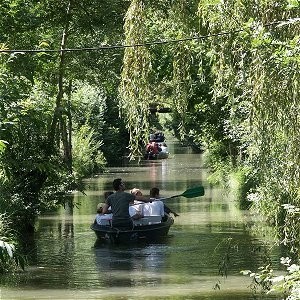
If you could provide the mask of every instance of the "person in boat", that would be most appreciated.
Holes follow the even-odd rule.
[[[138,201],[135,201],[133,205],[129,208],[138,212],[141,212],[142,217],[147,216],[159,216],[164,217],[165,213],[164,212],[164,206],[163,202],[158,200],[154,202],[151,201],[151,198],[149,203],[142,203]],[[130,191],[130,192],[135,195],[139,196],[143,196],[143,195],[140,189],[135,188]]]
[[[134,203],[129,205],[129,212],[130,216],[133,220],[137,220],[141,218],[143,218],[143,206],[142,202],[135,200],[134,199]],[[134,189],[130,190],[130,193],[136,196],[143,196],[142,192],[138,189],[136,188],[132,188]]]
[[[158,200],[152,202],[143,204],[143,216],[159,216],[163,218],[165,215],[164,204],[162,201]]]
[[[139,196],[131,194],[132,193],[125,192],[125,184],[120,177],[113,180],[113,187],[115,191],[112,195],[109,195],[103,207],[103,213],[107,213],[110,206],[113,214],[112,219],[112,227],[127,229],[133,228],[133,222],[130,216],[129,212],[129,208],[130,204],[134,204],[134,200],[138,200],[144,202],[150,202],[149,197],[147,198],[143,196]]]
[[[160,153],[161,149],[158,144],[158,143],[154,141],[156,140],[150,140],[148,144],[146,146],[145,153],[146,151],[146,156],[148,156],[148,158],[153,156],[154,157]]]
[[[161,199],[161,200],[164,198],[161,198],[159,192],[160,194],[160,192],[159,188],[155,187],[154,187],[150,189],[150,201],[151,199],[152,203],[154,203],[159,200]],[[167,206],[164,203],[164,212],[169,215],[171,212],[174,216],[175,217],[179,216],[179,214],[178,214],[172,210]]]
[[[134,188],[130,190],[130,193],[136,196],[143,196],[143,195],[141,190],[137,188]]]
[[[103,211],[103,207],[105,203],[99,203],[97,206],[97,213],[95,219],[95,223],[97,223],[99,225],[110,225],[110,223],[112,219],[112,215],[111,211],[108,210],[108,213],[104,214]],[[109,191],[104,193],[104,198],[107,199],[107,197],[114,193],[111,191]]]
[[[155,141],[160,142],[164,142],[165,138],[163,133],[159,131],[158,131],[154,133],[155,137]]]
[[[156,138],[155,134],[151,133],[153,134],[150,134],[149,139],[151,141],[155,140]]]
[[[130,211],[132,215],[134,211],[138,212],[142,212],[140,213],[143,214],[143,208],[144,202],[138,201],[139,200],[134,200],[134,203],[130,205]],[[130,193],[136,196],[143,196],[143,194],[141,190],[137,188],[134,188],[130,190]]]
[[[166,153],[167,154],[168,152],[169,154],[167,145],[164,141],[163,143],[159,144],[159,146],[161,150],[162,153]]]
[[[105,203],[99,203],[97,206],[97,212],[95,220],[95,223],[99,225],[110,225],[112,218],[112,213],[103,214],[103,207]]]

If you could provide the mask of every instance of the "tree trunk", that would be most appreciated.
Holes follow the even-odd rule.
[[[48,155],[53,154],[55,146],[55,138],[57,134],[57,131],[59,127],[59,123],[62,118],[63,112],[65,109],[63,106],[63,101],[64,91],[63,84],[65,72],[65,64],[66,52],[64,51],[66,47],[68,36],[71,19],[71,14],[72,0],[70,0],[67,7],[66,16],[66,21],[62,36],[60,51],[59,71],[58,76],[58,91],[56,99],[56,106],[53,115],[51,126],[48,135]]]

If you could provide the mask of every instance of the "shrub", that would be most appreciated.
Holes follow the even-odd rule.
[[[101,142],[97,142],[93,137],[94,133],[88,125],[84,125],[74,134],[73,139],[73,167],[76,177],[80,178],[88,176],[96,172],[103,171],[106,164],[104,156],[100,148],[102,144]]]

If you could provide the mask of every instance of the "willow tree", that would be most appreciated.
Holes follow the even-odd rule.
[[[268,217],[269,221],[276,225],[283,240],[288,241],[294,250],[299,247],[298,243],[300,231],[295,218],[284,209],[283,204],[300,205],[299,189],[300,185],[299,148],[299,67],[299,37],[299,3],[291,1],[237,1],[233,2],[201,0],[199,4],[199,14],[208,31],[217,36],[210,40],[209,45],[213,54],[212,66],[215,82],[212,89],[214,97],[225,96],[231,109],[231,117],[228,123],[228,134],[237,137],[241,142],[241,147],[248,158],[247,163],[251,165],[259,180],[260,186],[255,195],[254,205],[260,212]]]
[[[256,164],[260,167],[261,181],[260,196],[255,203],[259,209],[266,213],[281,230],[282,236],[285,242],[292,245],[292,250],[299,250],[299,242],[300,228],[296,215],[285,209],[285,204],[300,207],[300,160],[299,149],[300,145],[299,136],[300,117],[299,94],[299,64],[300,60],[299,35],[300,23],[296,24],[289,20],[286,24],[282,23],[274,29],[270,36],[275,38],[269,39],[266,28],[260,29],[262,45],[256,51],[251,75],[253,87],[252,98],[252,119],[251,129],[253,136],[253,154]]]
[[[194,47],[193,42],[171,43],[167,42],[159,45],[149,45],[147,48],[143,46],[127,48],[125,49],[121,88],[122,106],[122,112],[127,121],[128,127],[131,137],[130,147],[131,153],[138,153],[140,142],[148,138],[149,122],[149,105],[154,103],[158,106],[167,106],[172,108],[174,121],[176,118],[176,132],[182,136],[187,134],[185,127],[188,103],[193,93],[192,89],[193,83],[190,69],[193,64]],[[167,2],[163,1],[150,2],[133,0],[127,13],[125,24],[125,45],[131,45],[160,40],[179,40],[190,36],[195,32],[197,15],[196,14],[197,1],[193,0],[187,1],[179,0]]]
[[[192,92],[191,65],[193,60],[192,55],[192,47],[191,42],[186,42],[182,43],[179,43],[173,47],[172,51],[174,56],[173,61],[173,80],[172,78],[173,93],[172,97],[175,117],[180,120],[177,128],[179,137],[183,139],[187,132],[185,127],[188,102]],[[169,21],[174,37],[179,40],[185,38],[191,34],[193,28],[190,27],[189,20],[189,2],[182,0],[176,0],[174,3],[170,13]]]
[[[148,139],[149,132],[149,124],[148,120],[149,114],[149,104],[151,100],[151,93],[148,82],[151,71],[151,61],[148,49],[144,46],[138,46],[138,44],[142,44],[145,40],[145,33],[144,29],[145,19],[145,12],[144,1],[140,0],[133,0],[126,14],[124,27],[125,35],[125,45],[135,45],[137,46],[125,48],[123,63],[122,78],[120,87],[121,99],[121,114],[125,117],[127,126],[130,136],[129,149],[132,157],[133,156],[141,152],[140,143]]]

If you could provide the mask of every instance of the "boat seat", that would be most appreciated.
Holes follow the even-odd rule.
[[[161,223],[162,217],[159,215],[154,215],[150,216],[146,216],[140,219],[136,220],[134,220],[134,225],[137,226],[146,225],[157,224]]]

